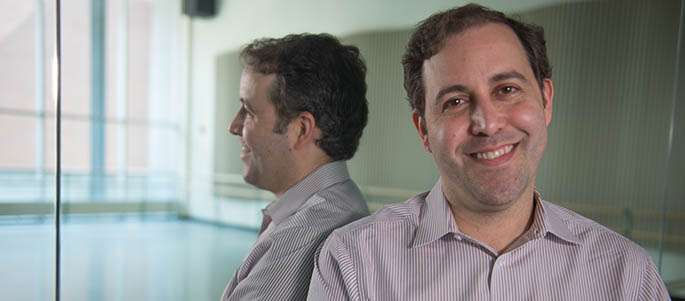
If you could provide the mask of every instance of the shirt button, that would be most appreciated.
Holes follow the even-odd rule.
[[[463,240],[462,239],[462,237],[457,234],[455,234],[454,237],[456,239],[459,241]]]

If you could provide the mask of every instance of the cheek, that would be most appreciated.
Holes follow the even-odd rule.
[[[464,143],[468,128],[468,123],[464,123],[464,122],[455,118],[451,120],[445,121],[438,125],[432,127],[432,132],[429,128],[429,137],[432,147],[439,149],[443,149],[443,152],[453,152],[457,149]]]
[[[540,107],[527,104],[512,108],[508,115],[511,117],[510,122],[516,127],[532,135],[538,134],[538,132],[546,128],[546,122],[543,109]]]
[[[547,132],[546,121],[543,109],[539,106],[528,105],[530,106],[522,106],[513,111],[509,116],[511,116],[510,122],[512,126],[525,133],[528,137],[526,145],[527,153],[539,163],[539,160],[544,152],[547,140]]]
[[[255,127],[253,123],[246,122],[243,128],[243,136],[242,136],[245,142],[250,148],[254,149],[259,147],[259,143],[264,140],[258,128]]]

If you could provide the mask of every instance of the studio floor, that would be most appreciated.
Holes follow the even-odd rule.
[[[218,300],[237,267],[256,239],[256,231],[165,217],[73,217],[62,220],[61,300]],[[0,223],[0,300],[14,301],[35,300],[54,300],[55,284],[55,228],[51,221]]]
[[[239,228],[162,216],[77,216],[64,218],[62,223],[61,256],[61,300],[74,300],[218,300],[237,267],[256,239],[256,230]],[[55,233],[54,220],[33,219],[29,220],[10,219],[0,221],[0,301],[35,301],[54,300],[55,288]],[[678,283],[678,279],[685,278],[685,259],[677,254],[665,253],[662,274],[666,282]],[[679,286],[671,293],[678,297],[685,297],[685,288]],[[656,254],[650,250],[653,259]]]

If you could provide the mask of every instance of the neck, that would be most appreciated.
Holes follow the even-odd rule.
[[[524,233],[529,229],[533,221],[534,214],[533,187],[526,189],[522,196],[517,200],[513,201],[511,205],[501,210],[493,211],[476,211],[460,206],[458,202],[449,202],[454,219],[461,232],[487,245],[495,250],[500,254],[506,250],[510,246]]]
[[[296,166],[292,166],[289,179],[284,180],[280,188],[276,191],[272,191],[277,198],[279,198],[284,194],[291,188],[303,180],[312,173],[320,167],[324,165],[333,161],[330,157],[326,156],[315,156],[307,158],[299,158],[294,161],[301,163]]]

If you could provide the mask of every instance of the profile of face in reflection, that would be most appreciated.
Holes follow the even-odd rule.
[[[266,74],[256,71],[248,65],[244,69],[240,81],[240,107],[229,126],[230,133],[239,137],[242,148],[240,157],[243,162],[243,177],[246,182],[259,188],[271,191],[282,191],[283,173],[289,170],[292,159],[288,138],[288,129],[279,129],[279,117],[275,106],[269,98],[276,76],[275,74]]]

